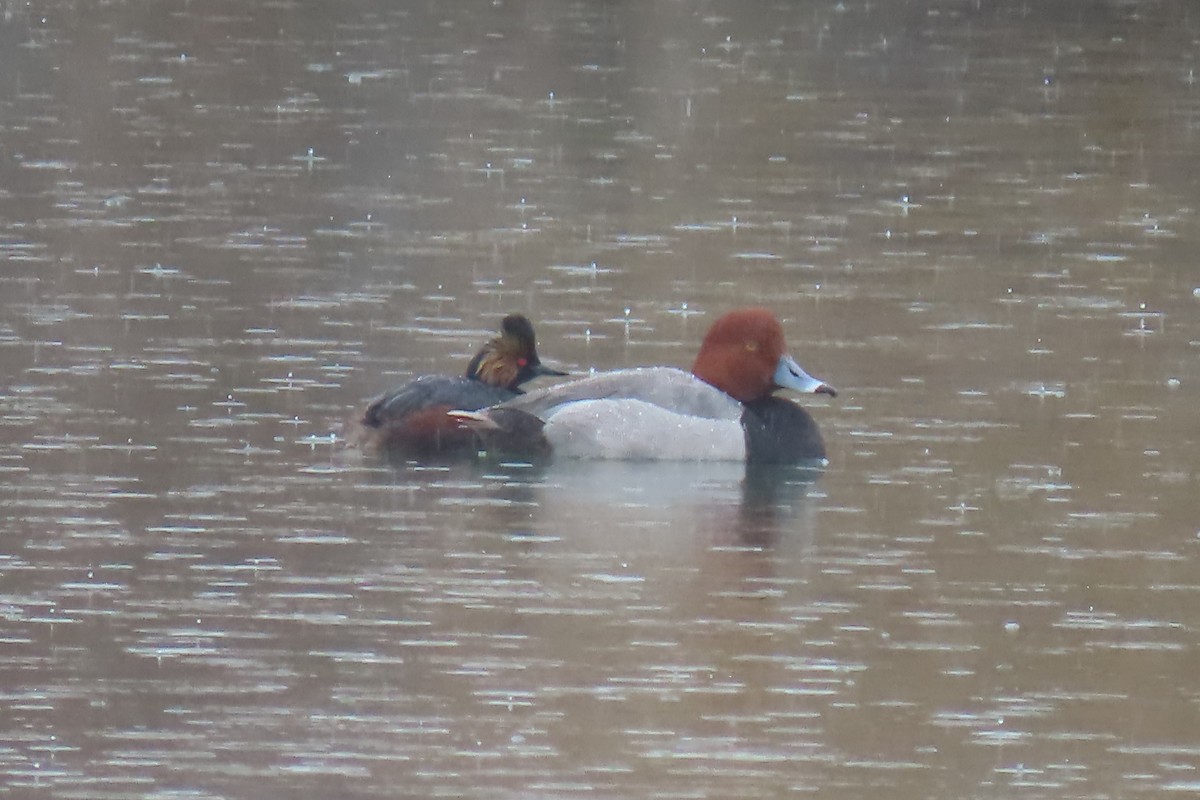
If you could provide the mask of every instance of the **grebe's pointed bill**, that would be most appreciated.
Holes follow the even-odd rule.
[[[532,366],[532,373],[534,377],[543,376],[555,377],[556,376],[568,376],[570,373],[547,366],[539,361],[538,363]]]
[[[823,393],[835,398],[837,392],[833,387],[822,381],[813,377],[804,371],[791,356],[784,354],[779,360],[774,377],[774,383],[781,388],[785,388],[804,393]]]

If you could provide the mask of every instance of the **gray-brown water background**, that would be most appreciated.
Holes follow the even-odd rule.
[[[1125,797],[1200,793],[1198,499],[1200,20],[1187,2],[449,3],[7,2],[0,5],[0,795],[24,798],[468,797],[476,798]],[[509,310],[536,321],[544,360],[575,372],[651,363],[688,365],[707,324],[724,309],[765,303],[783,318],[793,355],[843,394],[809,403],[831,449],[823,476],[746,475],[739,465],[385,465],[342,457],[335,434],[363,398],[421,372],[457,372]]]

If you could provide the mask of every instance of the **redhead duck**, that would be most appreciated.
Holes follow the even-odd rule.
[[[418,455],[430,455],[473,450],[476,445],[476,435],[446,412],[453,409],[474,410],[497,404],[521,394],[520,385],[540,376],[562,376],[566,373],[541,364],[537,353],[533,326],[524,315],[512,314],[503,318],[500,334],[485,344],[470,362],[464,376],[423,375],[372,400],[361,415],[351,422],[350,445],[362,448]]]
[[[690,372],[668,367],[627,369],[598,374],[529,393],[481,411],[457,410],[450,413],[480,432],[487,444],[503,451],[574,458],[645,460],[730,460],[757,463],[794,463],[825,458],[824,442],[814,421],[802,407],[771,393],[781,388],[807,393],[837,394],[831,386],[807,374],[786,351],[782,327],[770,310],[747,307],[727,313],[712,323]]]

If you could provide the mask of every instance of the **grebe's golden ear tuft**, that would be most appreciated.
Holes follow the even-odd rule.
[[[503,337],[498,337],[483,348],[473,362],[474,369],[470,377],[491,386],[514,389],[519,382],[518,378],[521,368],[507,347]]]
[[[519,314],[510,314],[503,319],[500,333],[485,344],[469,364],[465,377],[518,393],[521,385],[539,376],[561,376],[567,373],[542,365],[537,353],[533,327],[527,318]]]

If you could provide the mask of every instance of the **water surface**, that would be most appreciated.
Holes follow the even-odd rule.
[[[1200,791],[1197,703],[1197,305],[1196,16],[1186,4],[1109,3],[1059,9],[1024,3],[837,4],[381,3],[119,3],[93,7],[51,1],[0,5],[0,402],[3,544],[0,554],[0,783],[14,798],[396,797],[1011,797],[1088,798]],[[544,361],[576,372],[646,364],[689,365],[706,326],[723,310],[764,303],[783,319],[793,354],[842,393],[810,402],[831,451],[826,470],[746,472],[739,465],[388,464],[346,456],[339,426],[370,395],[422,372],[457,372],[510,310],[532,316]]]

